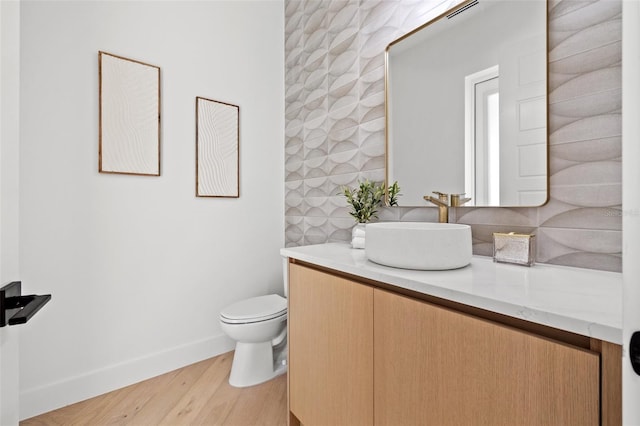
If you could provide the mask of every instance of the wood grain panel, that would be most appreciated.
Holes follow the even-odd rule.
[[[595,339],[591,339],[591,350],[601,353],[601,426],[618,426],[622,425],[622,347],[619,345]]]
[[[357,283],[298,265],[289,264],[289,392],[291,412],[305,425],[373,425],[373,289]]]
[[[374,406],[377,425],[540,425],[560,424],[585,426],[599,424],[599,354],[535,336],[531,334],[376,289],[374,293],[375,329],[374,379],[376,388]]]

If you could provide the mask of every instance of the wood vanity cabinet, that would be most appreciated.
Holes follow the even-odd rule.
[[[375,413],[376,424],[383,425],[520,425],[597,425],[599,421],[599,355],[592,352],[536,336],[532,334],[384,291],[376,290],[374,296],[374,340],[376,344],[374,351]]]
[[[290,263],[289,267],[288,320],[289,358],[288,362],[289,386],[289,409],[304,425],[359,425],[368,426],[373,424],[373,288],[345,279]]]
[[[479,309],[470,313],[380,288],[373,282],[315,268],[297,262],[289,264],[289,424],[324,425],[613,425],[620,424],[620,346],[533,324],[529,330],[519,319],[512,323],[494,320],[499,314],[478,315]]]

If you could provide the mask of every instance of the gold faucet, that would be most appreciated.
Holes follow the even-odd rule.
[[[459,207],[472,199],[470,198],[464,198],[464,193],[460,194],[451,194],[451,207]]]
[[[464,194],[451,194],[450,204],[449,201],[449,196],[448,194],[435,191],[432,192],[438,196],[438,198],[433,197],[428,195],[423,197],[425,200],[430,202],[438,206],[438,219],[440,223],[448,223],[449,207],[460,207],[465,203],[471,200],[471,198],[464,198]]]
[[[432,196],[426,195],[422,198],[438,206],[438,221],[441,223],[448,223],[449,198],[448,194],[435,191],[432,192],[438,196],[438,199]]]

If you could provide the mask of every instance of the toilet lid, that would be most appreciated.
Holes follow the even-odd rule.
[[[255,297],[237,302],[223,309],[220,314],[221,320],[227,322],[255,322],[268,320],[286,314],[287,310],[287,299],[275,294],[270,295]]]

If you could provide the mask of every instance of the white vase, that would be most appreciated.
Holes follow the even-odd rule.
[[[351,244],[352,248],[357,249],[365,249],[365,231],[366,223],[357,223],[352,229],[352,237]]]

